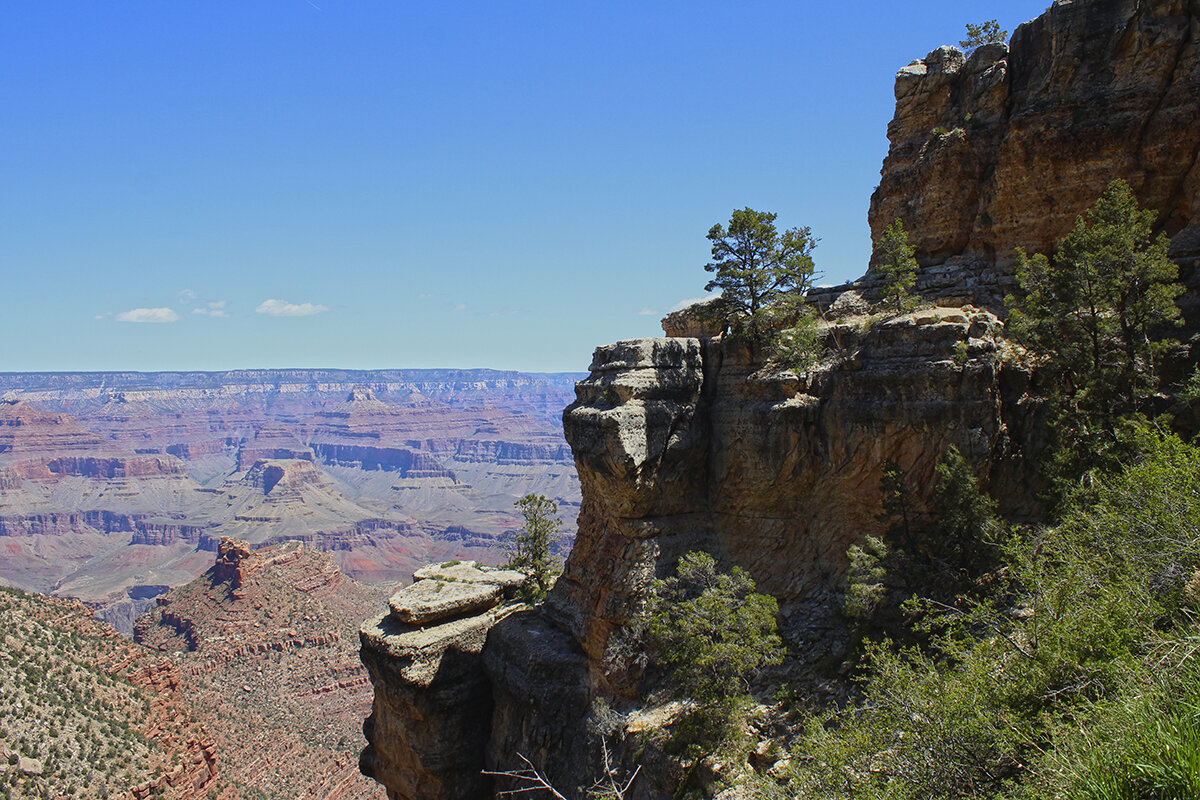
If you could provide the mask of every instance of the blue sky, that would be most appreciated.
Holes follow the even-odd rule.
[[[865,214],[887,147],[894,71],[939,45],[961,39],[965,23],[997,18],[1006,30],[1043,12],[1046,2],[874,2],[445,2],[297,0],[132,2],[11,0],[0,5],[0,176],[0,370],[484,367],[545,371],[585,371],[593,347],[618,339],[659,334],[658,318],[681,301],[704,295],[707,229],[744,205],[777,212],[782,227],[809,225],[821,240],[814,254],[823,282],[845,281],[863,273],[870,246]]]

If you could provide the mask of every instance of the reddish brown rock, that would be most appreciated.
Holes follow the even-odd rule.
[[[902,219],[921,266],[954,265],[955,271],[925,270],[928,290],[1000,304],[1015,248],[1048,253],[1114,178],[1126,179],[1143,205],[1158,212],[1157,228],[1172,236],[1172,254],[1189,269],[1200,254],[1200,11],[1194,0],[1058,0],[1044,15],[1017,28],[1010,44],[981,46],[968,60],[955,48],[940,48],[897,73],[895,116],[887,130],[891,145],[869,213],[873,239],[896,218]]]
[[[11,458],[34,453],[69,453],[99,449],[104,444],[98,436],[81,428],[69,415],[46,412],[23,401],[6,398],[0,402],[0,457]]]

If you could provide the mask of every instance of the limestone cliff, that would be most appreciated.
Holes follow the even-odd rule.
[[[564,427],[576,459],[584,494],[579,533],[564,572],[543,607],[497,619],[491,611],[445,627],[446,637],[400,626],[395,634],[417,639],[417,649],[461,651],[458,627],[491,629],[481,654],[492,705],[488,766],[511,769],[517,752],[530,758],[562,786],[574,787],[594,772],[600,730],[593,701],[620,708],[635,696],[641,675],[626,625],[645,599],[652,577],[666,571],[687,550],[704,549],[749,571],[762,589],[780,598],[788,634],[813,660],[827,654],[847,546],[879,530],[881,463],[891,458],[908,471],[914,487],[929,486],[938,457],[952,444],[972,458],[1012,514],[1027,512],[1030,493],[1016,464],[1023,442],[1015,438],[1009,419],[1021,416],[1026,374],[1011,362],[997,317],[975,308],[937,308],[870,324],[859,316],[826,327],[829,356],[805,376],[760,367],[744,346],[720,339],[672,338],[628,340],[596,349],[590,377],[577,385],[577,401],[564,412]],[[437,775],[438,765],[470,763],[478,737],[438,735],[439,759],[397,756],[381,769],[374,753],[397,748],[379,733],[464,727],[455,698],[465,693],[462,674],[440,667],[437,680],[400,679],[413,655],[397,649],[390,659],[378,619],[364,628],[363,657],[377,683],[369,770],[387,784],[394,798],[486,796],[486,786],[459,781],[453,791]],[[429,699],[437,695],[452,705],[431,722]],[[443,670],[455,678],[455,695],[436,688]],[[608,719],[606,732],[620,739],[620,722]],[[475,715],[484,700],[473,699]]]
[[[1172,237],[1172,253],[1188,274],[1200,255],[1200,4],[1193,0],[1057,0],[1044,15],[1015,29],[1010,45],[986,44],[967,58],[954,47],[943,47],[901,69],[896,76],[896,113],[888,128],[890,147],[868,217],[874,240],[895,218],[901,218],[917,251],[926,289],[994,305],[1001,301],[1014,250],[1049,253],[1112,179],[1124,178],[1144,205],[1158,212],[1157,227]]]

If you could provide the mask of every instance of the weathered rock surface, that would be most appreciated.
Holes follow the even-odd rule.
[[[881,465],[890,458],[908,471],[918,514],[939,457],[953,444],[975,463],[1008,514],[1029,513],[1033,494],[1017,460],[1025,443],[1010,422],[1022,416],[1026,375],[1011,359],[1000,322],[991,312],[970,308],[934,308],[870,324],[852,315],[825,329],[830,354],[818,367],[803,376],[754,366],[745,347],[719,339],[673,338],[629,340],[596,349],[590,377],[577,385],[578,400],[564,412],[564,428],[574,450],[584,496],[576,545],[546,604],[489,625],[480,695],[494,702],[486,754],[491,769],[514,769],[516,752],[529,757],[560,787],[586,786],[597,757],[593,700],[619,704],[635,695],[641,674],[628,624],[644,602],[652,579],[670,569],[683,552],[701,548],[748,570],[760,588],[779,598],[789,636],[816,659],[827,654],[830,615],[846,566],[845,549],[881,528]],[[399,746],[378,727],[382,713],[421,719],[421,727],[463,723],[463,706],[448,708],[433,723],[424,716],[434,704],[463,702],[428,689],[438,673],[421,649],[465,634],[453,627],[434,640],[403,626],[395,613],[365,626],[363,660],[375,664],[376,720],[370,736],[376,750]],[[368,759],[363,764],[399,798],[421,797],[437,770],[427,758],[396,754],[384,769]],[[480,738],[439,738],[440,756],[463,768]],[[476,783],[443,784],[432,797],[481,797],[487,788]],[[396,740],[423,734],[394,726],[387,729]],[[427,567],[427,584],[437,572]]]
[[[511,596],[524,580],[522,573],[462,563],[428,566],[419,571],[415,583],[393,594],[389,601],[390,611],[364,623],[360,630],[361,656],[375,688],[374,708],[363,729],[369,743],[359,759],[362,772],[385,785],[392,800],[433,800],[484,796],[491,782],[482,772],[492,707],[491,691],[484,673],[481,654],[490,629],[517,607],[497,605],[505,595]]]
[[[476,583],[453,583],[432,580],[419,582],[390,598],[389,603],[392,615],[399,621],[411,625],[424,626],[438,623],[456,617],[479,614],[498,604],[501,598],[501,590],[498,586]]]
[[[940,48],[896,75],[897,111],[888,132],[891,146],[869,216],[875,237],[897,217],[903,220],[922,266],[917,289],[940,306],[892,318],[867,318],[863,303],[877,298],[877,275],[809,294],[824,315],[827,355],[805,375],[768,369],[693,309],[669,315],[663,322],[669,338],[625,341],[597,349],[590,371],[563,417],[583,489],[577,540],[563,573],[543,606],[511,615],[492,627],[482,654],[492,711],[486,763],[493,769],[516,769],[516,753],[526,756],[560,789],[585,788],[596,774],[596,736],[621,731],[621,704],[634,702],[641,680],[637,640],[628,624],[642,605],[652,578],[667,571],[686,550],[707,549],[725,566],[739,565],[780,602],[784,632],[796,651],[815,661],[835,652],[841,624],[833,619],[850,544],[880,532],[882,465],[893,460],[905,473],[915,516],[926,514],[936,464],[951,445],[964,454],[1007,516],[1019,518],[1036,514],[1040,406],[1029,395],[1031,376],[1004,338],[1002,297],[1010,287],[1014,248],[1049,252],[1113,178],[1127,179],[1144,205],[1156,210],[1185,276],[1200,255],[1200,4],[1195,0],[1057,0],[1044,16],[1017,29],[1011,45],[982,46],[968,59],[955,48]],[[424,761],[399,761],[408,771],[375,774],[413,785],[433,774]],[[484,797],[488,787],[461,783],[452,797]],[[465,765],[478,739],[464,739],[452,756]],[[638,797],[667,797],[671,792],[643,784]],[[414,707],[431,697],[409,683]],[[455,720],[465,709],[455,705],[440,713]],[[375,730],[375,748],[394,746]],[[604,702],[617,711],[602,720]]]
[[[1172,237],[1172,253],[1189,271],[1200,252],[1200,5],[1194,0],[1057,0],[1044,15],[1015,29],[1010,46],[987,44],[967,59],[956,48],[942,47],[899,71],[896,77],[896,114],[887,131],[891,145],[868,215],[874,239],[897,217],[903,221],[922,267],[949,266],[950,270],[927,269],[922,277],[925,290],[993,305],[1002,300],[1015,248],[1048,253],[1113,179],[1124,178],[1144,205],[1158,212],[1157,227]]]

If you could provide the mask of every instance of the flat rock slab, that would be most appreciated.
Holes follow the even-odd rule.
[[[448,619],[478,614],[491,608],[499,603],[502,597],[502,588],[494,584],[459,582],[442,580],[426,579],[417,582],[393,594],[389,600],[391,611],[395,618],[404,623],[421,626],[432,625]]]
[[[519,589],[526,579],[526,575],[522,572],[479,565],[473,561],[464,561],[456,563],[451,562],[443,565],[432,564],[424,566],[413,573],[414,581],[431,580],[472,584],[489,584],[497,586],[506,591]]]

